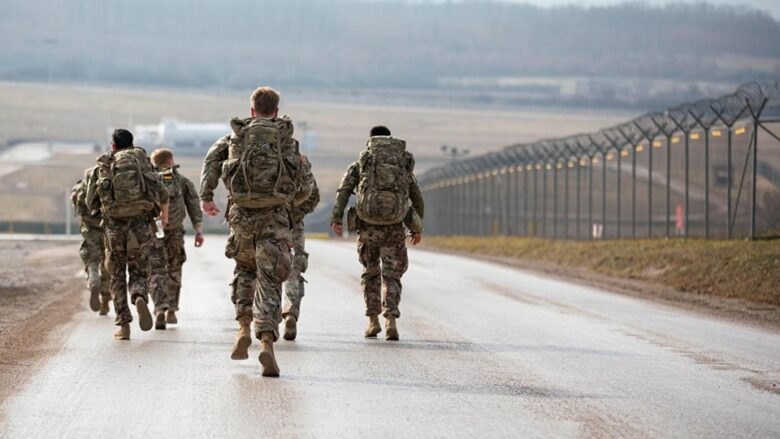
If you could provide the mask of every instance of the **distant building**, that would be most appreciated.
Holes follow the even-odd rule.
[[[172,119],[163,119],[161,123],[156,125],[136,125],[132,131],[134,136],[134,143],[149,150],[160,147],[172,148],[177,154],[195,154],[202,155],[218,139],[232,132],[228,123],[187,123]],[[296,136],[300,140],[302,152],[310,153],[319,149],[320,140],[317,132],[310,129],[306,122],[301,122],[296,128]],[[108,129],[109,138],[114,129]]]
[[[174,119],[164,119],[159,125],[135,125],[133,132],[136,144],[146,148],[169,147],[179,154],[202,154],[217,140],[232,131],[227,123],[191,123],[181,122]]]

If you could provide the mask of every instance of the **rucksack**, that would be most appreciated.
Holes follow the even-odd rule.
[[[357,213],[361,220],[373,225],[387,225],[399,223],[404,219],[409,208],[409,186],[412,176],[412,172],[405,148],[405,141],[387,136],[375,136],[370,138],[367,150],[362,153],[358,162],[360,178],[357,191]]]
[[[223,173],[231,202],[245,208],[264,208],[285,205],[290,206],[298,189],[297,185],[300,175],[302,166],[297,143],[292,137],[293,129],[292,121],[288,117],[276,118],[268,118],[258,117],[246,119],[232,118],[231,124],[234,134],[230,139],[228,158],[223,165]]]
[[[98,158],[97,178],[96,187],[104,216],[111,218],[125,218],[155,212],[159,198],[158,189],[159,181],[144,150],[135,146],[104,154]]]

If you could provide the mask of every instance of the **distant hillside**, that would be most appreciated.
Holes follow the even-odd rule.
[[[475,78],[562,77],[619,77],[740,82],[780,75],[780,24],[765,13],[704,5],[655,7],[639,4],[594,8],[566,7],[544,8],[520,4],[473,2],[439,3],[279,0],[37,0],[4,0],[0,17],[0,79],[23,80],[56,80],[198,86],[247,87],[259,82],[319,86],[366,86],[427,88],[469,84]],[[521,82],[517,87],[538,87]]]

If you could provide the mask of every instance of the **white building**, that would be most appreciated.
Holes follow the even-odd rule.
[[[151,149],[161,147],[169,147],[179,154],[188,154],[203,153],[218,139],[231,132],[229,125],[225,123],[187,123],[178,121],[174,119],[164,119],[159,125],[138,125],[134,127],[134,141],[136,145]]]

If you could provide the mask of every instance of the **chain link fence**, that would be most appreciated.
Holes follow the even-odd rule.
[[[563,239],[612,239],[664,237],[757,238],[777,235],[780,230],[780,89],[777,82],[747,83],[730,95],[687,104],[642,116],[622,124],[596,132],[509,146],[500,151],[450,163],[427,171],[418,178],[427,202],[426,233],[438,235],[516,235]]]

